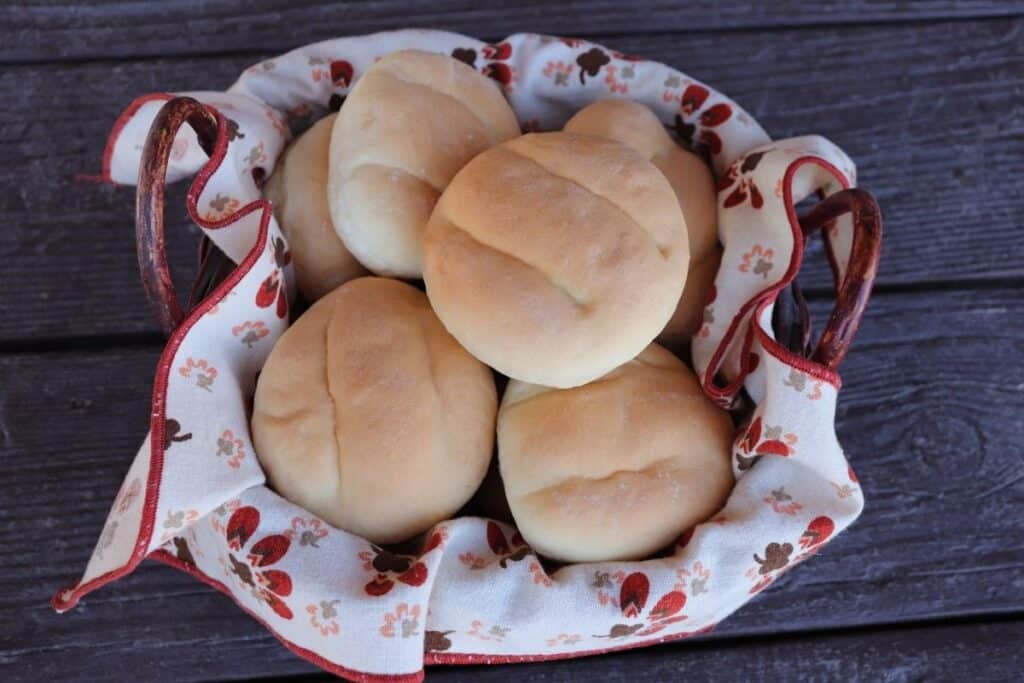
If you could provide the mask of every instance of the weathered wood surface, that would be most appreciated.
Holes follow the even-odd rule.
[[[712,640],[911,622],[927,622],[983,614],[1024,614],[1024,519],[1013,512],[1024,507],[1019,441],[1024,425],[1019,405],[1024,385],[1024,328],[1007,322],[1024,318],[1024,300],[1016,290],[879,295],[844,367],[838,431],[869,499],[863,518],[812,561],[796,569],[708,637]],[[28,353],[0,356],[0,403],[4,443],[0,505],[0,623],[13,624],[12,647],[0,663],[47,678],[73,674],[98,679],[127,669],[145,680],[201,680],[229,673],[235,677],[296,673],[309,670],[224,597],[171,570],[147,562],[134,576],[96,592],[68,615],[55,615],[46,604],[49,594],[83,568],[121,478],[144,433],[151,379],[158,349],[144,346],[89,351]],[[685,665],[682,648],[678,656],[636,660],[655,670]],[[699,670],[711,676],[713,656]],[[820,318],[826,307],[816,303],[812,311]],[[756,657],[772,658],[773,645]],[[54,656],[58,644],[67,654]]]
[[[1019,283],[1024,275],[1024,225],[1019,176],[1024,150],[1024,19],[990,21],[697,34],[609,37],[607,45],[675,65],[737,97],[778,138],[815,132],[835,140],[860,164],[860,184],[879,198],[887,227],[878,286],[910,287],[998,280]],[[257,55],[9,67],[0,76],[0,172],[0,213],[6,220],[0,235],[0,344],[43,338],[61,339],[155,332],[138,281],[133,239],[133,189],[84,184],[76,174],[98,172],[106,135],[117,114],[134,96],[152,91],[226,87]],[[167,224],[172,244],[171,264],[180,272],[193,266],[194,246],[179,189]],[[823,258],[811,258],[801,279],[820,292],[830,281]]]
[[[145,91],[224,88],[251,62],[315,40],[411,25],[444,28],[489,39],[524,29],[594,38],[614,48],[672,64],[736,97],[776,137],[819,132],[843,146],[860,166],[860,184],[880,197],[887,227],[878,292],[845,367],[837,429],[868,495],[867,510],[853,528],[700,641],[584,660],[515,667],[434,668],[431,680],[838,680],[1014,680],[1024,668],[1024,476],[1020,475],[1024,387],[1024,202],[1019,179],[1024,148],[1024,2],[929,0],[825,0],[816,3],[690,2],[586,0],[572,3],[373,0],[340,2],[263,0],[68,3],[45,1],[5,4],[0,23],[0,260],[0,544],[0,680],[237,680],[278,676],[305,680],[317,670],[289,653],[224,597],[176,571],[153,564],[87,598],[72,613],[58,617],[46,604],[53,590],[82,571],[117,486],[145,430],[151,379],[161,343],[139,287],[132,236],[133,190],[91,185],[81,174],[98,174],[105,136],[122,106]],[[182,286],[191,279],[196,232],[187,225],[181,184],[170,190],[171,263]],[[807,262],[803,276],[819,320],[825,312],[826,269],[821,258]]]
[[[512,1],[438,0],[417,3],[406,0],[288,2],[284,0],[231,1],[201,4],[192,0],[166,0],[149,4],[106,0],[75,5],[52,0],[32,3],[13,2],[5,9],[9,35],[0,47],[0,61],[9,62],[66,59],[212,54],[263,49],[281,51],[302,43],[402,27],[436,28],[477,35],[486,39],[527,31],[591,37],[622,34],[625,28],[632,34],[682,32],[746,28],[769,28],[1012,16],[1024,14],[1024,3],[1017,0],[820,0],[812,5],[795,0],[721,2],[717,0],[622,2],[599,0],[553,3],[542,0]]]

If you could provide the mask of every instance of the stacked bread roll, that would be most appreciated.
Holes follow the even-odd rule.
[[[704,396],[692,371],[655,339],[679,351],[698,323],[718,259],[713,181],[704,162],[675,145],[651,111],[629,101],[599,102],[579,112],[561,132],[519,135],[517,120],[497,84],[455,58],[405,50],[380,59],[358,80],[337,115],[320,121],[288,148],[265,189],[292,250],[300,295],[312,305],[277,342],[258,379],[252,418],[254,448],[276,491],[337,527],[383,544],[408,540],[453,515],[470,500],[490,468],[495,443],[506,502],[524,538],[539,554],[569,562],[643,558],[656,552],[721,507],[731,488],[732,419]],[[492,369],[510,378],[500,403]],[[391,277],[423,278],[425,293]]]

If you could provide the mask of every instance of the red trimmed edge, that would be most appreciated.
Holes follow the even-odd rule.
[[[131,102],[124,111],[117,118],[107,140],[103,154],[101,175],[102,181],[112,184],[116,184],[111,175],[111,162],[115,146],[122,130],[128,122],[144,104],[157,100],[171,100],[175,95],[160,92],[148,94],[137,98]]]
[[[353,670],[331,662],[315,652],[302,647],[290,641],[274,630],[272,626],[256,613],[238,601],[226,585],[204,573],[194,565],[184,562],[166,550],[159,549],[149,554],[149,558],[183,571],[205,584],[223,593],[232,599],[239,608],[259,623],[289,650],[294,654],[333,674],[357,683],[418,683],[424,679],[424,673],[422,669],[417,672],[406,674],[376,674]]]
[[[353,670],[333,663],[314,652],[295,644],[276,632],[270,624],[238,601],[226,585],[204,573],[194,565],[184,562],[168,551],[159,548],[147,557],[185,572],[207,585],[227,595],[245,612],[263,626],[290,651],[331,673],[359,683],[417,683],[424,679],[424,671],[407,674],[375,674]],[[698,630],[610,647],[574,652],[533,655],[494,655],[474,653],[460,653],[428,652],[424,654],[424,664],[432,665],[512,664],[573,659],[641,648],[678,641],[712,632],[714,626]]]
[[[473,653],[459,653],[427,652],[424,656],[425,663],[429,665],[442,665],[511,664],[566,660],[643,648],[675,642],[713,632],[715,624],[692,632],[685,632],[648,640],[616,646],[582,651],[539,655],[493,655]]]
[[[255,200],[215,222],[204,221],[199,215],[195,203],[212,174],[219,168],[225,157],[228,145],[226,120],[217,110],[210,107],[218,121],[218,134],[213,153],[192,182],[186,202],[189,214],[201,228],[210,230],[219,229],[242,218],[256,210],[262,211],[256,243],[236,269],[189,314],[168,340],[157,366],[153,392],[150,428],[151,435],[150,466],[139,532],[131,555],[124,564],[82,584],[74,584],[58,591],[51,600],[51,605],[57,612],[65,612],[74,607],[83,596],[132,572],[145,556],[153,531],[164,457],[165,402],[168,378],[174,357],[184,338],[199,319],[214,306],[222,301],[227,295],[250,270],[265,248],[271,214],[270,202],[263,199]],[[129,116],[146,101],[165,98],[164,94],[155,94],[136,99],[125,113]],[[122,128],[127,119],[124,114],[118,120]]]
[[[767,335],[756,321],[757,316],[778,294],[794,280],[802,264],[805,245],[803,234],[792,198],[792,177],[801,166],[808,163],[819,165],[833,175],[840,183],[843,189],[850,188],[847,179],[835,166],[819,157],[807,155],[797,158],[789,164],[783,178],[784,203],[793,238],[793,249],[789,265],[782,278],[775,284],[757,293],[740,308],[712,356],[702,382],[702,387],[708,395],[718,399],[730,397],[739,389],[751,369],[747,360],[755,332],[768,352],[783,362],[832,385],[838,390],[842,383],[837,373],[789,350]],[[742,346],[740,374],[730,383],[722,387],[714,385],[714,378],[726,349],[731,342],[741,321],[750,313],[754,309]],[[838,281],[837,271],[834,270],[834,280]],[[830,257],[830,267],[835,265]]]

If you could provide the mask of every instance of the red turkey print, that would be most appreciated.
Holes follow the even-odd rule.
[[[529,554],[530,550],[522,537],[516,530],[511,537],[507,538],[499,525],[492,521],[487,522],[487,540],[492,552],[500,558],[499,564],[502,569],[507,568],[509,562],[517,562],[523,559]]]
[[[740,205],[749,200],[751,207],[755,209],[762,209],[764,202],[763,196],[750,174],[754,171],[768,150],[752,153],[732,164],[718,180],[716,189],[721,193],[732,189],[723,201],[723,208],[729,208]]]
[[[791,444],[796,442],[796,437],[792,434],[781,435],[781,427],[769,427],[762,432],[763,426],[761,417],[757,416],[752,422],[738,442],[736,455],[739,471],[749,470],[763,455],[774,455],[782,457],[789,457],[793,452]]]
[[[274,238],[273,245],[273,258],[276,267],[260,286],[256,296],[256,304],[262,308],[268,308],[276,302],[276,313],[279,318],[285,318],[288,313],[288,303],[283,270],[291,261],[291,255],[283,239],[279,236]]]
[[[369,595],[377,597],[389,593],[398,582],[415,587],[423,585],[428,577],[428,570],[425,564],[416,557],[392,553],[375,545],[371,545],[371,551],[359,552],[359,557],[364,563],[364,569],[377,572],[375,577],[364,586],[364,591]],[[440,546],[443,539],[441,533],[434,533],[428,540],[422,554],[426,554]]]
[[[659,632],[668,626],[686,619],[685,615],[680,614],[688,600],[685,593],[676,586],[658,599],[644,617],[645,621],[633,624],[614,624],[607,635],[594,636],[615,639],[632,635],[645,636]],[[644,613],[650,593],[650,583],[648,578],[643,572],[635,572],[625,577],[620,588],[619,607],[624,617],[631,619],[640,618]]]
[[[514,75],[510,66],[506,62],[512,57],[512,45],[506,41],[501,43],[485,45],[480,51],[486,63],[480,69],[482,74],[491,78],[506,87],[512,82]],[[477,51],[472,48],[454,48],[451,54],[452,57],[476,69]]]
[[[336,60],[330,62],[330,72],[332,83],[337,87],[347,87],[351,84],[353,75],[353,68],[351,63],[345,60]]]
[[[513,80],[513,73],[511,67],[505,63],[512,55],[512,45],[506,42],[504,42],[494,45],[485,45],[482,49],[482,54],[485,59],[490,60],[482,69],[481,73],[493,79],[504,86],[508,86]]]
[[[290,540],[282,534],[271,534],[253,543],[241,561],[231,552],[228,556],[231,571],[241,582],[249,587],[254,597],[269,607],[279,616],[285,619],[293,619],[293,613],[283,599],[291,595],[293,587],[291,577],[282,570],[266,568],[282,560],[290,546]],[[248,506],[238,508],[229,519],[225,529],[225,533],[230,550],[240,553],[255,533],[260,523],[260,514],[256,508]]]
[[[809,523],[807,528],[802,534],[799,540],[799,545],[804,551],[795,561],[802,561],[814,555],[820,548],[833,534],[835,530],[835,525],[832,519],[826,516],[820,516],[815,518]]]
[[[713,129],[721,125],[731,117],[732,111],[730,105],[721,102],[703,110],[710,93],[708,89],[695,83],[686,88],[681,97],[681,113],[675,117],[675,130],[682,140],[690,147],[700,152],[709,151],[716,155],[722,152],[722,139]],[[698,124],[687,123],[696,115],[700,129],[698,134]]]

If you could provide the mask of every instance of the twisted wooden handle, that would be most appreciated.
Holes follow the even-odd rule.
[[[776,304],[775,327],[778,340],[793,351],[835,372],[844,359],[860,325],[875,280],[880,256],[882,224],[879,206],[874,198],[864,190],[853,188],[832,194],[812,208],[800,221],[805,240],[817,230],[830,227],[837,218],[851,212],[853,223],[853,238],[850,257],[845,276],[838,286],[835,305],[817,345],[811,349],[811,325],[806,303],[795,281],[781,294]]]
[[[143,151],[138,178],[136,200],[136,246],[141,279],[152,310],[163,332],[169,336],[182,321],[185,314],[177,299],[166,259],[164,236],[164,206],[166,173],[171,150],[177,131],[186,121],[195,130],[200,146],[210,156],[216,143],[218,127],[216,116],[198,101],[187,97],[178,97],[170,100],[159,110],[150,128]]]

